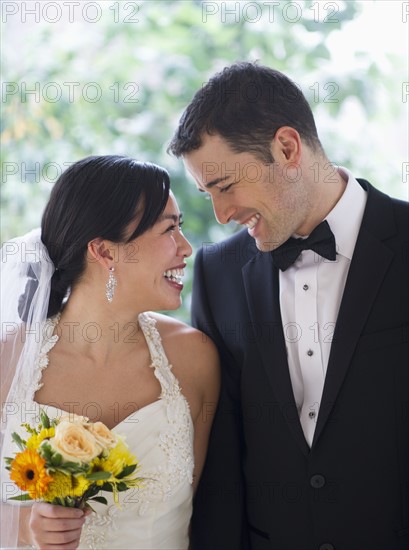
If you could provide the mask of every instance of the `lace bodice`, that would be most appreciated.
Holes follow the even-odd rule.
[[[110,493],[102,493],[108,500],[108,506],[98,503],[92,503],[96,512],[88,517],[83,529],[80,548],[139,549],[183,549],[188,547],[188,527],[191,515],[193,460],[193,425],[188,404],[173,373],[164,351],[155,321],[148,313],[139,314],[139,322],[149,347],[154,373],[161,386],[160,399],[134,412],[117,425],[112,431],[124,436],[130,449],[136,456],[140,464],[139,475],[146,479],[142,487],[120,493],[120,506],[115,505]],[[21,401],[33,416],[39,413],[39,405],[33,401],[35,393],[41,386],[42,371],[48,366],[48,354],[58,340],[58,335],[53,335],[59,320],[57,316],[45,322],[41,351],[37,361],[34,379],[31,384],[22,384],[20,392]],[[52,406],[41,405],[52,419],[62,414],[61,410]]]

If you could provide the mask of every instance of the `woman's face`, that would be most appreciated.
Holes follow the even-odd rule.
[[[120,300],[127,306],[135,308],[140,311],[157,310],[173,310],[179,308],[181,304],[181,292],[183,288],[182,278],[184,274],[185,258],[192,254],[192,247],[181,231],[181,214],[174,196],[171,192],[164,211],[153,227],[140,236],[128,243],[120,245],[118,261],[115,266],[115,275],[118,281],[114,300]]]

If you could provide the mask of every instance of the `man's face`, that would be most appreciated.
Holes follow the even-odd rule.
[[[302,183],[302,178],[295,174],[291,166],[287,163],[279,143],[272,142],[271,151],[276,162],[269,164],[264,164],[251,153],[235,153],[220,135],[206,135],[200,148],[184,155],[183,159],[187,169],[194,179],[199,190],[210,195],[216,219],[221,225],[233,221],[247,227],[249,234],[255,239],[258,249],[262,251],[273,250],[287,240],[302,224],[308,212],[308,203],[305,189]]]

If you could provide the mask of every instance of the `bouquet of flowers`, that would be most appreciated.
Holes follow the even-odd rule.
[[[114,500],[118,504],[118,492],[141,486],[142,478],[136,477],[136,472],[139,466],[135,457],[130,452],[124,440],[116,435],[101,422],[92,423],[85,417],[72,414],[67,414],[56,420],[50,420],[43,410],[40,414],[41,421],[36,430],[27,424],[21,424],[30,435],[25,441],[15,432],[11,436],[20,449],[14,458],[6,457],[7,468],[10,472],[10,477],[20,489],[27,492],[9,500],[39,500],[64,506],[80,508],[92,508],[88,501],[96,501],[107,505],[106,498],[97,494],[101,491],[113,492]]]

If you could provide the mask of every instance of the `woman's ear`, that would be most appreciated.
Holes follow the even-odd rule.
[[[112,267],[113,257],[109,246],[109,242],[101,238],[96,238],[89,242],[87,247],[89,258],[90,256],[91,261],[95,261],[100,263],[108,269]]]

